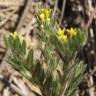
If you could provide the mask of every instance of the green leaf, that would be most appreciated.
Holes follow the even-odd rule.
[[[15,44],[15,39],[10,35],[8,38],[8,47],[13,48],[14,48]]]
[[[33,70],[34,64],[34,59],[33,54],[33,50],[32,49],[28,51],[28,54],[26,60],[26,68],[31,71]]]
[[[23,67],[20,71],[21,74],[29,80],[31,79],[29,78],[33,78],[32,77],[29,71],[24,68]]]
[[[22,50],[21,52],[21,45],[20,38],[17,36],[15,39],[15,48],[18,54],[19,52],[21,54]]]
[[[24,39],[21,44],[21,50],[23,51],[21,51],[24,56],[26,53],[26,43]]]
[[[79,48],[85,45],[87,41],[88,37],[88,32],[85,30],[79,30],[77,33],[77,40],[78,42],[77,43],[79,44]]]

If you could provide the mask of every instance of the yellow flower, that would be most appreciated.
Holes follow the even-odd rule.
[[[39,11],[39,15],[42,22],[46,21],[48,18],[50,21],[50,16],[51,10],[49,9],[40,9]]]
[[[64,34],[65,28],[63,29],[59,28],[57,31],[57,32],[59,36],[63,36]]]
[[[11,36],[15,39],[16,39],[17,35],[20,41],[20,43],[22,43],[24,39],[23,36],[17,34],[19,33],[15,32],[10,34],[12,35]]]
[[[11,33],[11,36],[15,39],[17,35],[17,32],[13,32],[15,33]]]
[[[40,18],[43,22],[45,20],[45,16],[42,12],[42,14],[40,14]]]
[[[65,43],[68,39],[66,35],[65,35],[63,35],[62,38],[64,41]]]
[[[42,13],[47,17],[51,16],[50,15],[51,10],[49,9],[42,9],[41,8],[40,13]]]
[[[69,28],[71,29],[67,29],[67,30],[70,34],[71,37],[75,35],[76,35],[76,28],[72,29],[74,28]]]
[[[64,41],[65,42],[68,40],[67,35],[64,34],[65,28],[63,29],[59,28],[57,32],[58,34],[58,38]]]
[[[50,12],[48,9],[46,9],[44,10],[46,17],[49,16]]]

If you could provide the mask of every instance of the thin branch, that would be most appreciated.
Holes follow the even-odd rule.
[[[86,25],[87,30],[90,26],[93,20],[96,15],[96,7],[90,16],[87,24]]]
[[[87,81],[89,88],[89,92],[90,96],[95,96],[94,91],[94,83],[93,78],[91,74],[89,74],[89,80]]]
[[[55,2],[54,11],[53,9],[52,20],[54,18],[58,5],[58,0],[56,0]]]
[[[61,25],[64,14],[66,3],[67,0],[63,0],[62,12],[61,15],[59,23],[59,25]]]

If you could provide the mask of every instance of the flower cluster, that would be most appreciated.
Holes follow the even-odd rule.
[[[51,9],[40,9],[39,12],[39,14],[38,14],[41,21],[42,22],[50,22],[50,17]]]
[[[58,37],[59,39],[64,41],[65,43],[68,39],[68,37],[72,37],[76,35],[76,28],[72,29],[74,28],[67,29],[63,28],[64,29],[59,28],[57,31]]]
[[[64,34],[65,30],[65,28],[63,29],[59,28],[57,32],[58,34],[59,39],[61,39],[65,41],[66,43],[67,39],[67,35]]]
[[[68,31],[71,37],[76,35],[76,31],[77,31],[75,27],[74,29],[73,28],[67,29],[67,33]]]

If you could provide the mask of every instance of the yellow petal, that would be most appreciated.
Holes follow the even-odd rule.
[[[76,35],[76,27],[75,29],[71,28],[66,30],[70,33],[71,37],[72,36]]]
[[[59,36],[60,35],[63,35],[64,33],[64,29],[63,31],[60,27],[57,32]]]
[[[15,39],[17,35],[17,32],[13,32],[15,33],[11,33],[11,36]]]
[[[43,22],[45,20],[45,16],[42,12],[42,14],[40,14],[40,18]]]
[[[63,39],[65,43],[67,40],[68,39],[66,35],[63,35],[62,39]]]

